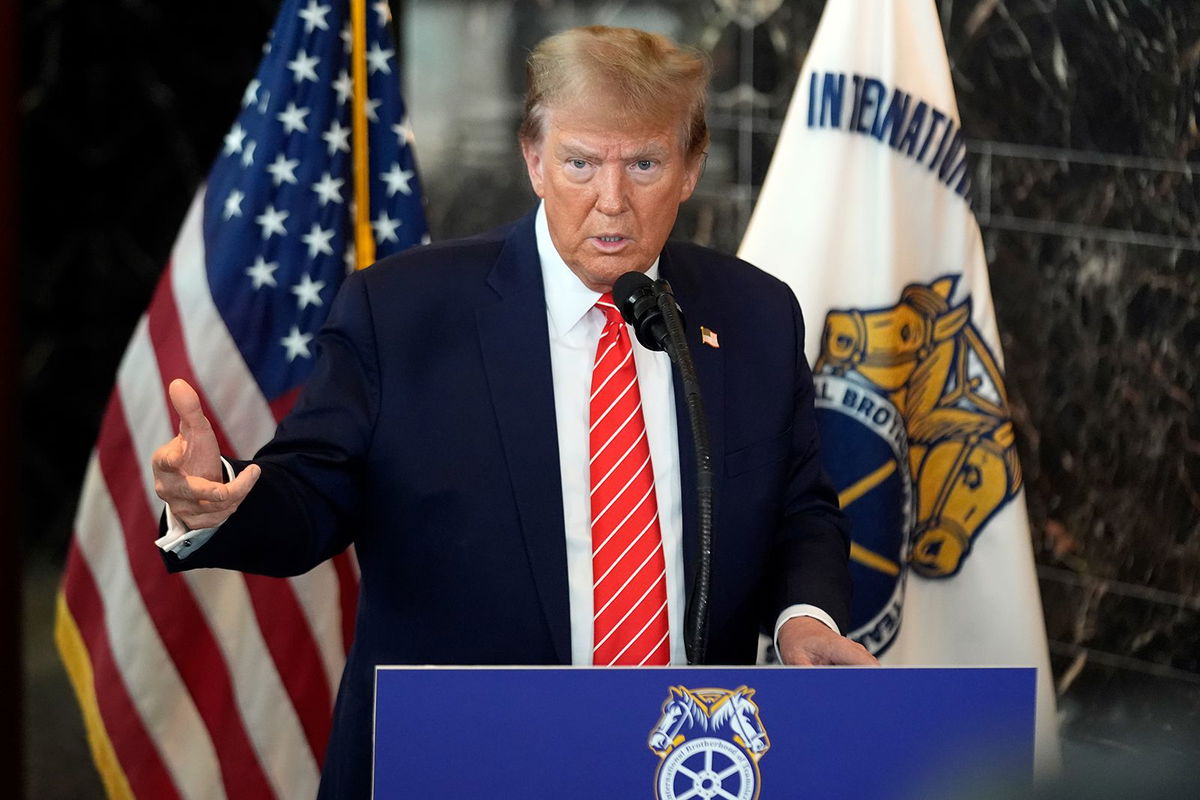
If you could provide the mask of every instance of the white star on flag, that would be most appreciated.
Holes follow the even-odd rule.
[[[286,235],[286,229],[283,223],[289,215],[290,212],[283,210],[276,210],[273,205],[268,205],[262,214],[255,218],[256,223],[260,225],[262,229],[262,237],[265,241],[273,234]]]
[[[343,41],[345,53],[351,53],[352,45],[353,38],[351,30],[350,22],[347,22],[339,34],[340,39]]]
[[[407,115],[401,122],[391,126],[392,131],[396,134],[398,144],[403,147],[412,142],[414,137]]]
[[[247,167],[252,166],[254,159],[256,144],[252,139],[246,145],[245,149],[242,155],[241,162],[243,167]]]
[[[314,222],[309,233],[301,237],[301,241],[308,246],[308,252],[309,258],[315,258],[320,254],[332,255],[333,251],[330,242],[335,233],[335,229],[322,229],[318,223]]]
[[[367,99],[364,104],[365,115],[370,122],[377,122],[379,121],[376,109],[377,109],[382,101],[378,99]]]
[[[257,101],[257,94],[258,90],[261,86],[261,82],[257,79],[252,79],[247,86],[243,95],[242,102],[242,107],[247,107]]]
[[[371,225],[374,230],[377,242],[381,243],[389,241],[399,241],[395,231],[402,224],[401,220],[390,218],[385,211],[381,210],[376,220],[372,221]]]
[[[352,80],[346,71],[342,69],[337,78],[333,83],[333,87],[337,94],[339,104],[343,104],[347,102],[352,92]]]
[[[388,172],[380,174],[379,177],[387,183],[387,192],[389,197],[394,196],[397,192],[401,192],[406,195],[411,195],[412,191],[409,185],[409,180],[414,176],[414,172],[410,170],[401,170],[399,164],[393,164],[391,168]]]
[[[224,155],[230,155],[242,151],[242,145],[247,133],[239,123],[235,123],[231,130],[224,136]]]
[[[278,262],[267,262],[263,256],[259,255],[251,267],[246,268],[245,273],[251,277],[254,289],[259,289],[265,285],[272,287],[277,285],[273,274],[279,267]]]
[[[378,24],[381,26],[388,24],[392,19],[390,7],[386,0],[380,0],[372,5],[378,16]]]
[[[320,60],[318,56],[308,56],[305,51],[302,49],[298,51],[296,58],[288,62],[288,69],[292,71],[296,83],[299,83],[306,79],[316,82],[318,79],[315,69]]]
[[[283,124],[285,134],[290,134],[296,131],[306,133],[308,129],[304,118],[310,113],[309,108],[298,108],[294,102],[289,101],[286,110],[277,115],[277,119]]]
[[[277,186],[285,183],[296,184],[297,180],[294,174],[294,169],[299,165],[299,159],[287,159],[283,153],[278,153],[275,161],[265,169],[272,175],[273,182]]]
[[[343,199],[340,193],[340,188],[345,183],[344,179],[334,179],[329,172],[325,172],[319,181],[312,184],[311,189],[318,194],[321,205],[324,206],[331,202],[342,203]]]
[[[318,5],[317,0],[309,0],[308,6],[297,13],[305,22],[305,29],[306,33],[312,33],[315,29],[328,30],[329,26],[324,16],[330,12],[332,6],[324,5],[325,6]]]
[[[371,49],[366,53],[370,74],[374,74],[380,70],[385,74],[391,74],[391,69],[388,61],[394,54],[394,50],[386,49],[382,48],[379,42],[373,42]]]
[[[349,153],[350,149],[348,139],[351,133],[351,128],[342,126],[338,120],[333,120],[330,127],[326,132],[322,134],[322,139],[327,142],[328,148],[328,154],[332,156],[339,151]]]
[[[291,292],[297,296],[298,309],[302,310],[309,305],[323,306],[319,293],[326,285],[326,281],[313,281],[310,275],[305,274],[300,282],[291,288]]]
[[[235,189],[230,192],[225,201],[224,206],[224,212],[223,216],[226,221],[235,216],[242,217],[241,203],[245,196],[243,192],[237,189]]]
[[[287,360],[291,363],[298,355],[309,359],[311,356],[308,345],[314,335],[300,332],[298,326],[293,325],[288,336],[280,340],[282,345],[287,349]]]

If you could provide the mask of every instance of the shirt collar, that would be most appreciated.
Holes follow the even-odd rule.
[[[601,295],[591,290],[572,272],[556,249],[550,236],[544,203],[540,201],[535,220],[535,233],[548,314],[554,336],[560,336],[571,330],[594,306]],[[658,279],[659,260],[657,257],[646,274],[652,279]]]

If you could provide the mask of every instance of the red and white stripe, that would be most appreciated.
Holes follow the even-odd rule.
[[[102,724],[131,790],[140,798],[286,798],[315,796],[336,691],[352,630],[358,575],[352,555],[345,554],[289,581],[210,569],[169,576],[154,545],[162,504],[154,492],[149,456],[174,435],[175,423],[165,389],[171,379],[182,376],[197,388],[225,453],[246,458],[272,436],[277,420],[225,329],[209,294],[201,233],[203,189],[194,201],[176,243],[169,267],[124,356],[87,475],[63,587],[67,610],[79,629],[91,665]]]
[[[594,638],[593,663],[600,665],[664,665],[670,662],[665,565],[652,466],[629,331],[607,294],[597,305],[605,312],[607,321],[599,341],[593,373],[589,429],[593,558]]]

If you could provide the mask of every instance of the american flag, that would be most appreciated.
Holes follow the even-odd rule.
[[[352,633],[358,574],[352,554],[343,554],[299,578],[284,580],[212,570],[168,576],[154,545],[162,505],[154,491],[149,456],[173,436],[176,423],[164,387],[179,376],[197,388],[224,452],[246,458],[269,439],[314,365],[314,337],[346,272],[354,266],[350,1],[286,0],[207,183],[196,194],[157,290],[124,355],[85,480],[58,606],[56,637],[81,706],[93,755],[110,798],[295,798],[315,795],[330,722],[330,712]],[[367,9],[366,42],[370,218],[379,257],[425,240],[426,232],[386,1]]]

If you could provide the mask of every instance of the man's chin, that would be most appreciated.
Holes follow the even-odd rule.
[[[588,288],[602,293],[610,291],[614,282],[621,276],[631,271],[646,272],[654,260],[645,263],[640,259],[624,257],[620,258],[591,259],[580,268],[572,270]]]

